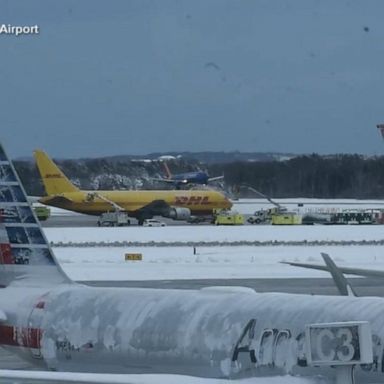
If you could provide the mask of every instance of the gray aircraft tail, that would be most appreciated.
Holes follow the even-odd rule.
[[[58,284],[70,281],[57,262],[44,234],[40,224],[27,198],[26,194],[12,163],[0,143],[0,286],[5,287],[11,284],[17,284],[39,286],[50,284]]]

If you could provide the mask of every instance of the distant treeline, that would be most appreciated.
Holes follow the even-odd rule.
[[[239,186],[248,185],[271,197],[350,198],[366,199],[371,198],[384,198],[384,157],[374,157],[366,158],[360,155],[343,155],[321,156],[315,154],[295,157],[284,161],[274,161],[236,162],[220,164],[212,164],[206,167],[211,177],[224,174],[227,188],[233,190],[239,189],[242,197],[256,196],[245,188],[239,188]],[[85,160],[67,160],[58,163],[64,173],[81,187],[85,189],[150,189],[165,187],[151,181],[150,177],[160,177],[163,173],[163,169],[160,163],[139,163],[126,160],[89,159]],[[15,165],[29,195],[44,195],[43,188],[34,162],[16,161]],[[179,160],[177,164],[171,164],[175,172],[192,171],[196,166],[196,162],[190,162],[186,160]]]
[[[286,161],[258,162],[239,162],[228,164],[224,166],[216,165],[211,167],[211,174],[218,174],[224,172],[226,183],[232,186],[248,185],[271,197],[287,198],[292,197],[325,198],[355,198],[359,199],[378,198],[384,198],[384,157],[374,157],[366,158],[360,155],[343,155],[321,156],[314,154],[307,156],[299,156]],[[245,188],[241,188],[241,196],[252,196],[251,192],[247,193]]]

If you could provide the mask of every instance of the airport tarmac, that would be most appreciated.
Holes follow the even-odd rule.
[[[47,221],[41,221],[42,226],[46,228],[55,227],[97,227],[98,216],[85,215],[81,214],[70,214],[66,215],[59,215],[51,216]],[[160,218],[160,221],[164,222],[168,225],[176,226],[185,225],[212,225],[208,223],[190,224],[183,221],[177,221],[170,219],[164,218]],[[133,218],[129,220],[131,220],[131,225],[137,226],[137,220]],[[245,215],[245,225],[252,225],[246,222],[247,218],[252,215]]]
[[[97,222],[98,218],[97,216],[86,215],[80,214],[70,214],[66,215],[58,215],[52,216],[48,219],[44,221],[41,221],[41,225],[48,228],[51,227],[93,227],[97,226]]]
[[[98,216],[94,216],[81,214],[70,214],[66,215],[58,215],[52,216],[47,220],[41,222],[42,226],[46,228],[55,227],[97,227]],[[187,223],[184,221],[175,221],[171,219],[164,218],[160,218],[161,221],[166,223],[166,225],[192,225]],[[133,218],[130,219],[132,226],[137,226],[137,220]],[[203,224],[197,224],[200,225],[205,225]]]

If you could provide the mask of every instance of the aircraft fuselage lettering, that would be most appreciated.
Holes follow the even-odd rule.
[[[205,205],[210,204],[209,200],[209,196],[189,196],[191,197],[185,196],[176,196],[175,199],[175,204],[178,205],[189,205],[187,206],[194,205]]]
[[[256,319],[251,319],[244,328],[234,346],[231,358],[233,372],[238,372],[246,368],[250,365],[254,367],[263,366],[289,368],[289,364],[296,360],[295,365],[303,367],[307,366],[307,362],[305,348],[305,333],[301,332],[296,337],[292,337],[292,331],[289,329],[273,329],[266,328],[261,330],[259,335],[256,335]],[[325,329],[318,339],[318,344],[316,347],[318,354],[326,360],[332,360],[335,356],[341,361],[349,361],[358,351],[355,346],[357,337],[347,329],[341,328],[334,332]],[[372,335],[373,345],[373,364],[362,364],[360,368],[366,372],[384,372],[384,349],[381,338],[374,334]],[[331,348],[336,338],[340,341],[340,347],[336,348]],[[292,351],[296,351],[296,355],[293,360],[291,355]]]
[[[257,359],[256,356],[255,351],[251,346],[253,340],[254,340],[256,320],[252,318],[245,327],[239,339],[236,343],[232,356],[232,362],[237,361],[240,353],[248,353],[252,363],[257,363]],[[244,342],[246,338],[247,343],[243,346],[243,340]]]
[[[244,328],[238,340],[235,344],[231,359],[233,363],[237,363],[242,355],[240,354],[246,354],[250,357],[248,363],[254,364],[254,366],[276,366],[285,367],[288,363],[289,357],[287,353],[287,347],[286,343],[291,339],[291,331],[288,329],[271,329],[267,328],[262,330],[259,337],[256,337],[255,329],[256,323],[256,319],[251,319]]]

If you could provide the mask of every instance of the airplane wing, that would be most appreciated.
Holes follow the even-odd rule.
[[[42,371],[1,370],[0,371],[0,383],[8,384],[16,382],[21,383],[60,383],[99,384],[187,384],[223,384],[228,383],[228,380],[222,379],[205,379],[198,377],[180,375],[158,374],[100,374],[86,373],[64,372]],[[249,384],[251,381],[246,380]]]
[[[74,202],[70,199],[66,198],[67,197],[56,195],[58,196],[48,197],[44,197],[39,199],[38,202],[49,205],[53,205],[66,203],[70,203]]]
[[[216,181],[221,180],[225,179],[224,178],[224,175],[221,176],[213,177],[208,178],[208,182]]]
[[[367,269],[354,268],[346,267],[339,267],[341,266],[337,267],[342,273],[361,276],[368,277],[376,277],[383,278],[384,280],[384,271],[380,271]],[[299,267],[324,271],[329,272],[329,270],[327,266],[315,264],[311,264],[294,262],[287,262],[283,261],[281,263]]]
[[[146,212],[144,211],[158,212],[160,213],[164,211],[169,209],[170,205],[163,200],[154,200],[148,204],[137,209],[137,212]]]
[[[176,181],[172,179],[160,178],[151,178],[152,181],[156,181],[161,182],[173,184],[178,183],[182,183],[183,181],[184,180],[178,181]]]

